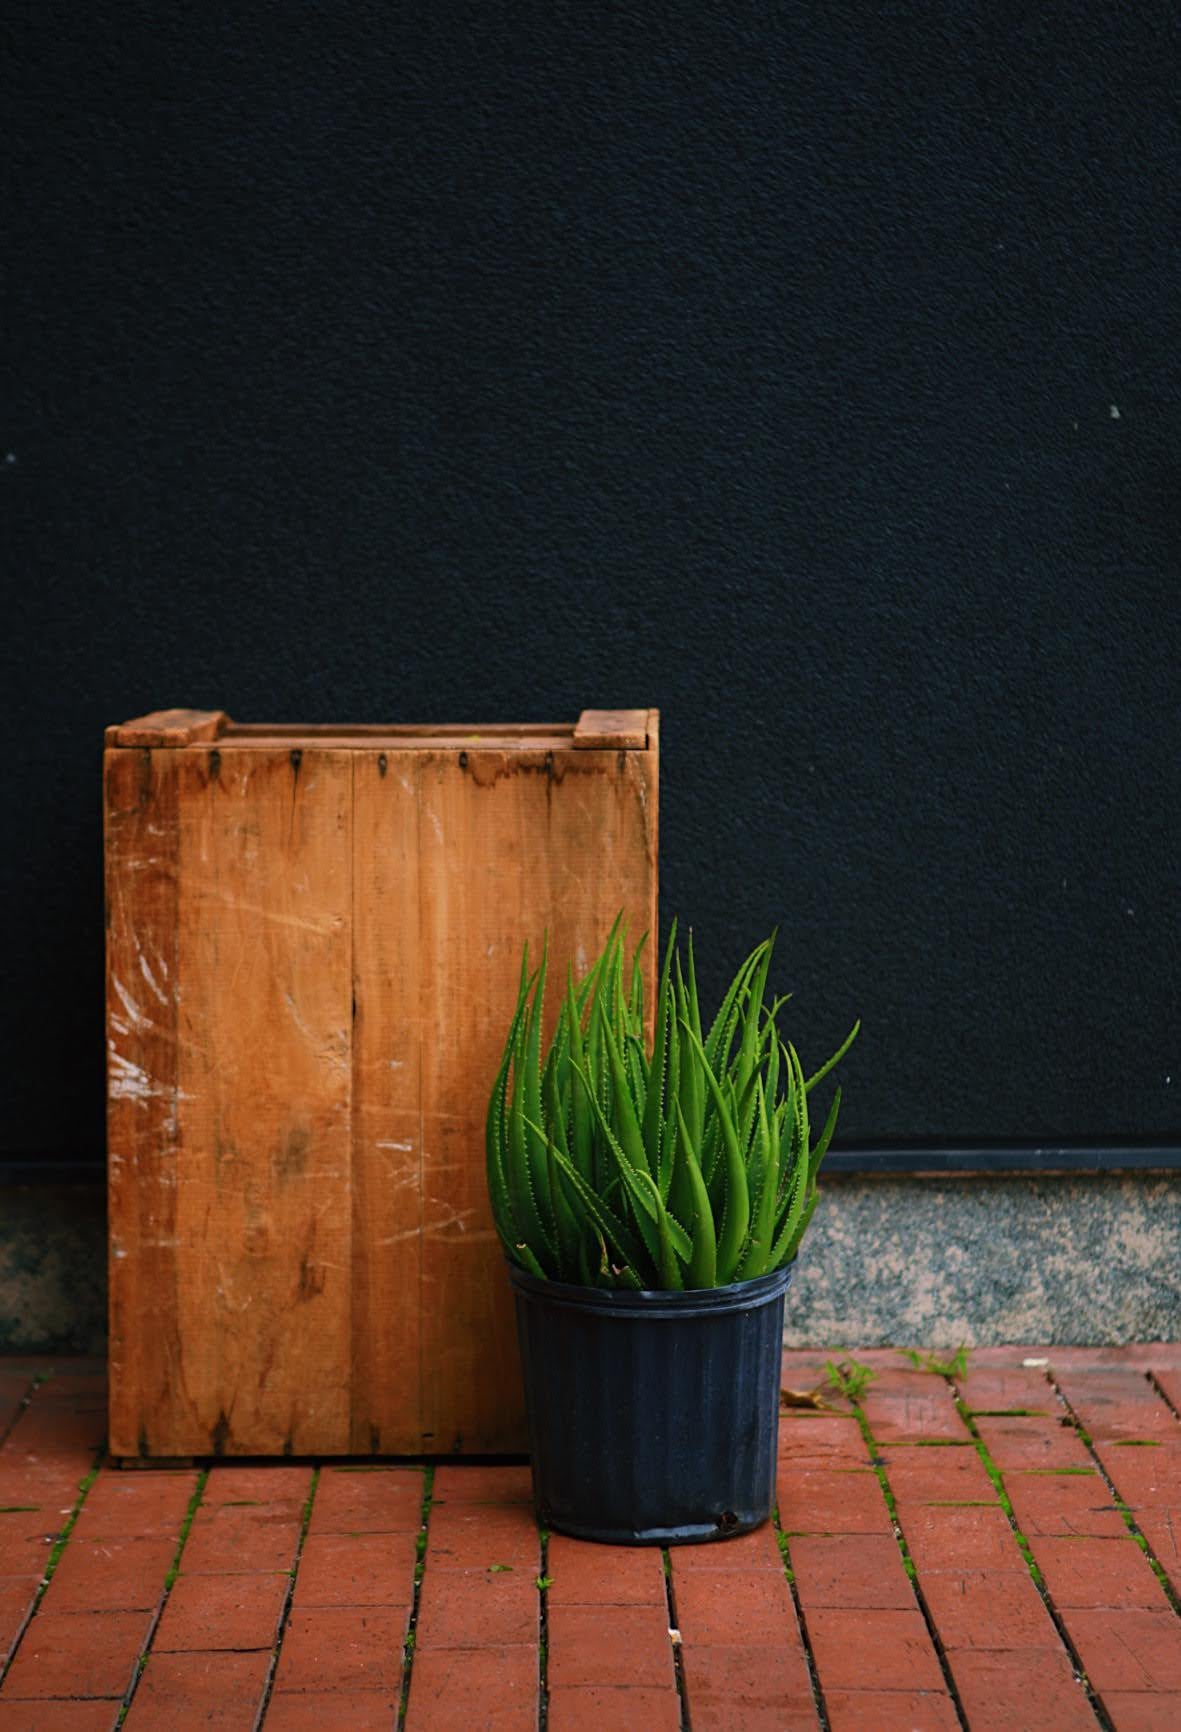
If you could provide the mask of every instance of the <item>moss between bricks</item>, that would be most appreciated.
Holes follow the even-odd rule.
[[[946,1687],[961,1723],[966,1725],[966,1719],[953,1676],[919,1582],[917,1570],[909,1551],[898,1515],[896,1502],[881,1453],[882,1447],[874,1437],[867,1417],[859,1401],[855,1399],[851,1405],[890,1516],[891,1526],[913,1594],[927,1628]]]
[[[818,1673],[808,1631],[806,1618],[798,1590],[795,1573],[790,1562],[790,1542],[788,1533],[783,1529],[778,1504],[772,1506],[771,1519],[801,1636],[817,1721],[822,1728],[826,1728],[828,1723],[819,1683]]]
[[[403,1647],[402,1677],[397,1720],[398,1732],[404,1728],[408,1706],[411,1674],[416,1642],[416,1632],[421,1599],[421,1588],[424,1577],[430,1515],[433,1503],[434,1465],[429,1463],[424,1469],[423,1490],[420,1506],[420,1524],[416,1539],[416,1554],[410,1615]]]

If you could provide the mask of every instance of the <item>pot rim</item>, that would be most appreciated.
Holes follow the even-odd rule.
[[[633,1289],[604,1289],[537,1277],[505,1257],[513,1289],[520,1299],[577,1310],[599,1312],[614,1317],[647,1317],[674,1316],[680,1318],[753,1309],[774,1301],[785,1292],[793,1277],[796,1259],[772,1273],[725,1286],[687,1290]]]

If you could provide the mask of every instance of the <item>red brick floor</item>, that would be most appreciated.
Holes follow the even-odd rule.
[[[916,1370],[887,1349],[857,1355],[878,1373],[856,1404],[833,1398],[827,1413],[791,1408],[781,1418],[777,1523],[739,1540],[663,1554],[540,1536],[530,1510],[527,1469],[510,1465],[274,1464],[124,1471],[104,1461],[104,1369],[96,1363],[0,1360],[0,1732],[183,1732],[197,1727],[276,1732],[439,1732],[493,1728],[511,1732],[785,1732],[1070,1731],[1175,1732],[1181,1727],[1181,1345],[1112,1349],[980,1349],[963,1377]],[[799,1390],[821,1379],[818,1355],[785,1354],[784,1383]]]

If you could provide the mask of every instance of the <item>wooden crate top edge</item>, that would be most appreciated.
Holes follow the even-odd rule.
[[[282,747],[341,749],[548,751],[591,750],[648,750],[658,739],[658,710],[583,711],[578,723],[467,724],[362,724],[234,723],[224,711],[160,710],[105,730],[107,746],[125,748],[208,749],[212,744],[260,749]]]

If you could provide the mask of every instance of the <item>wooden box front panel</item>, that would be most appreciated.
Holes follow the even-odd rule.
[[[548,927],[554,957],[590,961],[621,906],[635,935],[655,927],[658,753],[654,714],[639,745],[576,748],[571,729],[492,734],[221,729],[212,739],[110,746],[106,754],[112,1453],[124,1455],[501,1452],[525,1448],[513,1313],[484,1189],[483,1119],[527,937],[535,947]]]

